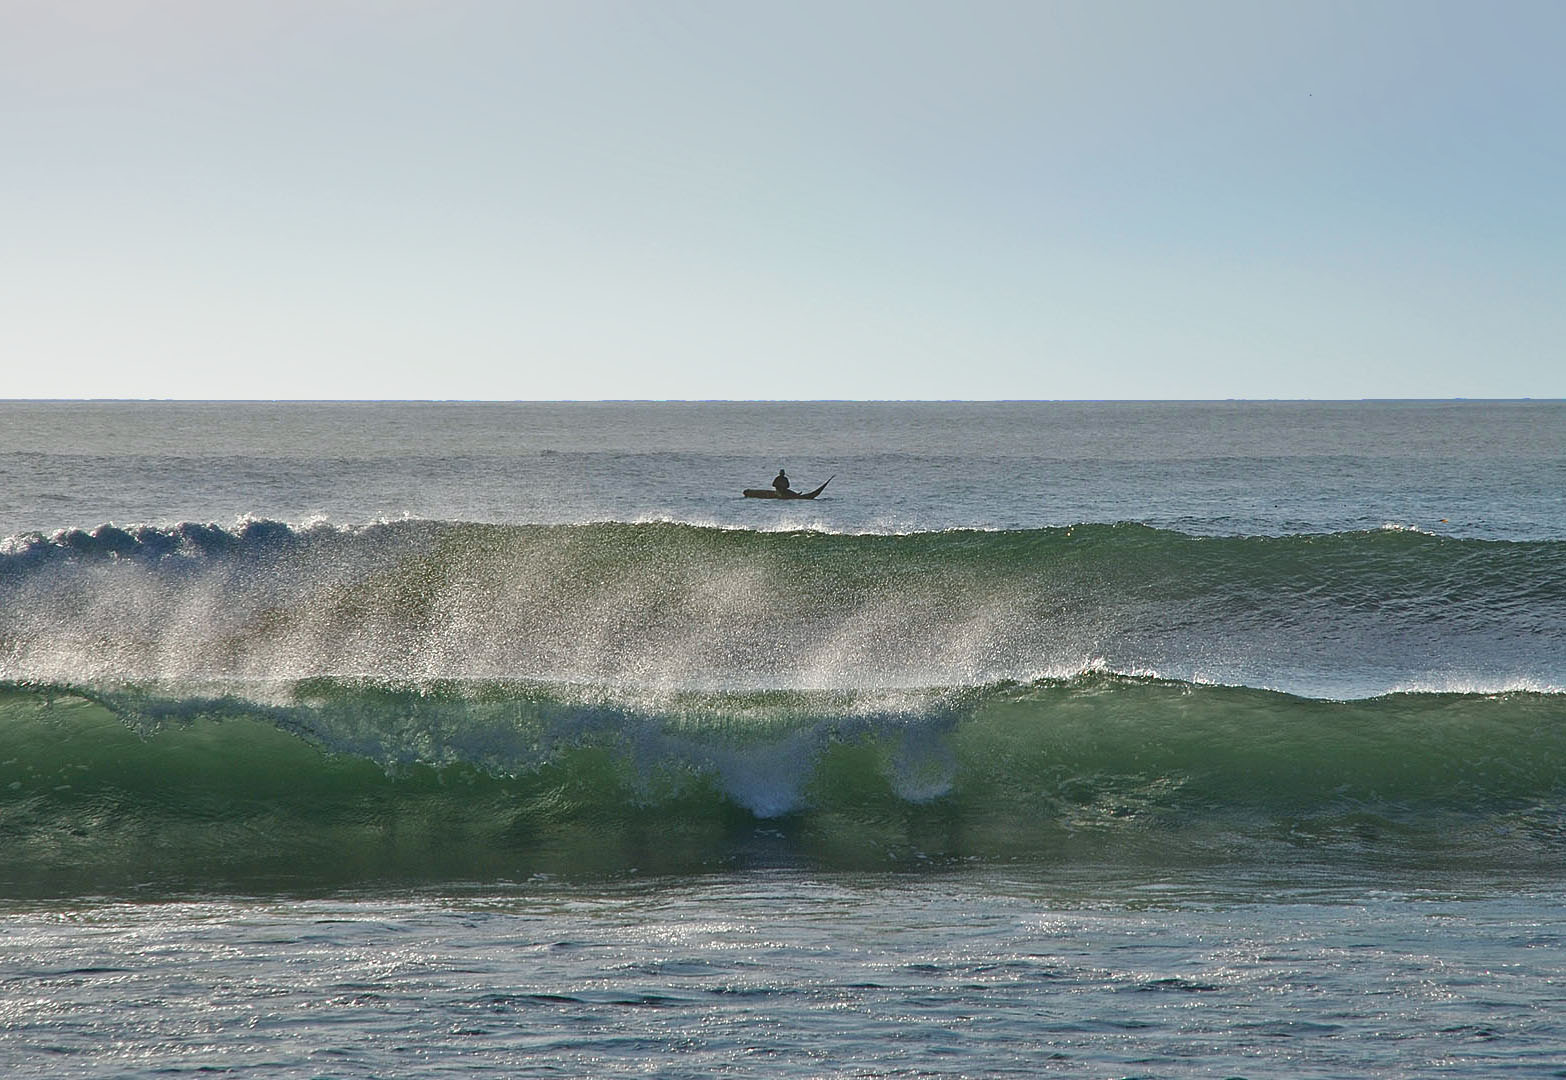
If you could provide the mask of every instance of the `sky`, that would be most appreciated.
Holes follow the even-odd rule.
[[[0,0],[0,397],[418,399],[1050,399],[1566,397],[1566,3],[1448,2],[818,0]]]

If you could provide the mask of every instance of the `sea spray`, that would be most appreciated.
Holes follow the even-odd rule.
[[[231,530],[193,524],[12,537],[0,559],[0,678],[86,684],[107,680],[292,680],[321,675],[424,679],[519,679],[603,685],[644,693],[697,689],[863,689],[976,685],[1070,675],[1090,668],[1279,689],[1311,696],[1362,697],[1404,688],[1547,689],[1566,685],[1566,542],[1462,540],[1394,530],[1284,537],[1201,537],[1125,524],[1004,532],[958,531],[890,536],[754,532],[673,524],[526,526],[407,521],[352,528],[253,521]]]
[[[1404,530],[1270,537],[1202,537],[1130,524],[874,535],[717,529],[672,523],[535,526],[404,520],[349,527],[253,520],[228,528],[193,523],[12,536],[0,552],[0,833],[0,881],[9,892],[125,888],[147,880],[198,887],[439,880],[789,864],[856,867],[1102,861],[1172,866],[1245,860],[1530,867],[1561,859],[1566,755],[1566,542],[1457,539]]]

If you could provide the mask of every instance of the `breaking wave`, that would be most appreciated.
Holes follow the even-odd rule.
[[[0,678],[83,684],[104,680],[289,679],[316,677],[531,679],[653,689],[860,689],[1021,681],[1100,670],[1278,689],[1310,696],[1363,697],[1400,689],[1549,689],[1566,684],[1566,543],[1456,539],[1392,530],[1291,537],[1197,537],[1130,524],[1002,532],[955,531],[891,536],[753,532],[670,524],[527,526],[409,521],[350,528],[251,521],[230,530],[200,523],[11,537],[0,550]]]
[[[1130,861],[1162,868],[1238,860],[1401,863],[1499,868],[1558,864],[1566,849],[1566,695],[1400,694],[1346,703],[1266,691],[1088,674],[1071,679],[898,693],[785,692],[687,693],[634,703],[601,688],[508,683],[407,683],[322,679],[269,687],[269,700],[148,686],[101,689],[12,684],[0,688],[0,726],[7,750],[0,766],[0,893],[171,887],[311,887],[367,881],[517,879],[530,875],[692,871],[768,863],[882,868],[972,862]]]
[[[255,522],[116,528],[11,537],[0,548],[0,894],[113,891],[144,886],[258,888],[695,869],[763,864],[887,867],[986,861],[1126,860],[1152,866],[1235,860],[1559,866],[1566,829],[1566,543],[1456,539],[1397,529],[1309,536],[1205,538],[1125,523],[1023,531],[847,535],[719,529],[672,523],[532,526],[406,521],[351,527]]]

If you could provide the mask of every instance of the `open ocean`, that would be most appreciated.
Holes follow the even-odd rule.
[[[295,1077],[1566,1077],[1566,402],[256,404],[0,402],[0,1075],[10,1078]],[[784,465],[801,490],[832,480],[816,502],[744,500]]]

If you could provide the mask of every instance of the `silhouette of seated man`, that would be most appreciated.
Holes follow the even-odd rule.
[[[780,467],[779,472],[772,482],[772,486],[780,493],[791,493],[790,482],[784,470]]]

